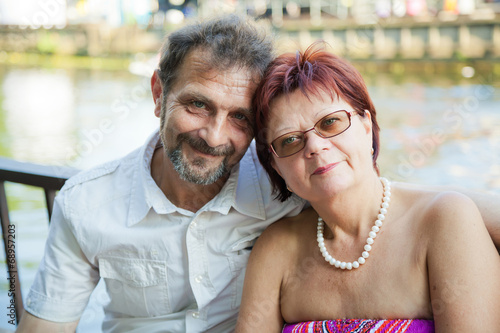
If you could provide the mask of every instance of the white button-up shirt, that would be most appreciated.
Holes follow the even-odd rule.
[[[104,308],[106,316],[103,326],[104,332],[228,332],[234,329],[239,307],[246,263],[255,240],[268,225],[284,216],[298,214],[305,204],[302,200],[294,196],[284,203],[274,200],[266,173],[259,164],[253,143],[239,164],[234,167],[229,178],[218,195],[195,213],[176,207],[165,196],[151,176],[150,164],[159,136],[154,132],[146,145],[123,158],[80,173],[67,181],[56,200],[45,254],[25,303],[27,312],[48,321],[67,322],[78,320],[87,304],[90,295],[99,280],[103,279],[110,301]]]

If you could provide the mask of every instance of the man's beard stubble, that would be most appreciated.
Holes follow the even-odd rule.
[[[172,163],[174,168],[179,175],[181,179],[199,185],[208,185],[212,184],[222,177],[228,174],[232,166],[227,165],[229,157],[233,155],[235,151],[234,147],[230,146],[218,147],[210,147],[202,138],[194,138],[186,133],[182,133],[177,136],[177,144],[173,149],[168,149],[165,142],[163,142],[165,151]],[[216,156],[225,156],[225,157],[218,167],[212,170],[203,169],[206,165],[207,161],[202,157],[197,158],[191,163],[183,159],[182,148],[184,142],[193,148],[205,154]],[[196,170],[197,167],[203,170],[202,172]]]

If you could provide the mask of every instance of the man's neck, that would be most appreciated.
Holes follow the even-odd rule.
[[[170,159],[167,157],[163,147],[157,148],[154,153],[151,164],[151,174],[157,185],[162,191],[171,203],[180,208],[194,212],[199,210],[219,193],[227,180],[228,176],[222,177],[214,183],[209,185],[198,185],[184,180],[180,178],[178,173],[174,169]]]

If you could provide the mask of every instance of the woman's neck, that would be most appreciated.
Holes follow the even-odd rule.
[[[325,228],[325,237],[329,238],[333,235],[339,234],[346,234],[353,237],[366,236],[373,225],[379,212],[381,202],[383,195],[383,186],[379,178],[375,175],[367,180],[362,181],[339,193],[332,196],[326,200],[311,202],[311,205],[329,228]]]

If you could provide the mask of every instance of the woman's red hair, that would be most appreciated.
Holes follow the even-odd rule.
[[[299,89],[307,98],[321,96],[322,91],[330,94],[333,102],[337,97],[345,101],[361,116],[365,116],[364,110],[368,110],[371,114],[372,128],[373,167],[378,172],[376,161],[379,151],[379,128],[376,118],[376,110],[368,93],[367,88],[361,75],[350,63],[331,53],[324,50],[319,43],[315,43],[307,48],[305,52],[289,53],[281,55],[271,62],[265,73],[264,77],[257,88],[253,101],[253,106],[256,113],[255,133],[258,158],[269,176],[275,193],[280,201],[284,201],[292,195],[287,189],[286,183],[272,167],[271,162],[274,157],[269,149],[267,134],[267,128],[271,110],[270,105],[277,98],[283,95],[288,95]]]

